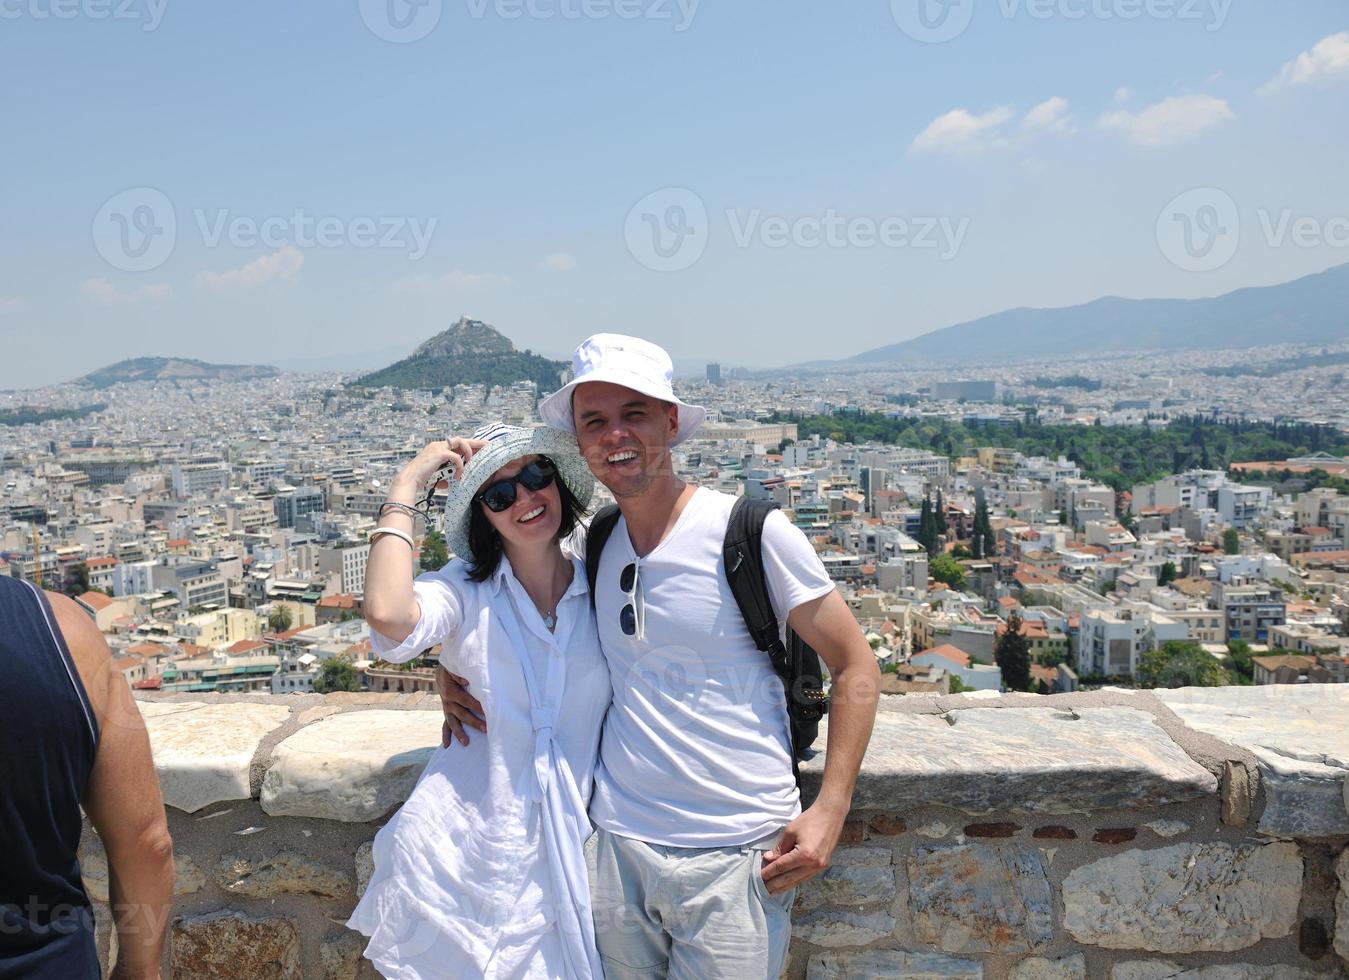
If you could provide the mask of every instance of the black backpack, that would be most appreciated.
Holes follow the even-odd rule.
[[[786,694],[793,754],[793,772],[800,785],[799,765],[818,736],[819,720],[828,712],[828,696],[823,689],[823,677],[819,655],[788,626],[784,645],[767,587],[762,555],[762,529],[768,514],[779,506],[774,502],[740,497],[733,506],[723,544],[723,560],[727,579],[755,647],[768,654],[775,673],[781,678]],[[595,515],[588,530],[586,550],[586,568],[592,606],[601,554],[620,517],[617,505],[608,505]]]

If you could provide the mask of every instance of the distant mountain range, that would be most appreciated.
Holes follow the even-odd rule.
[[[1273,286],[1245,288],[1210,299],[1130,299],[1107,297],[1076,306],[1051,309],[1017,308],[944,328],[905,341],[873,349],[841,361],[812,363],[801,368],[907,361],[988,361],[1024,355],[1074,354],[1153,349],[1241,348],[1290,343],[1313,344],[1339,342],[1349,338],[1349,263],[1306,277]]]
[[[561,372],[568,366],[565,362],[551,360],[527,350],[518,351],[510,340],[487,323],[463,317],[446,330],[424,342],[408,357],[385,368],[362,377],[352,384],[364,387],[439,388],[462,384],[506,385],[525,380],[533,381],[543,390],[555,390],[559,385]]]
[[[234,381],[273,377],[279,374],[275,367],[252,365],[226,365],[212,364],[193,359],[158,357],[143,357],[124,360],[81,377],[75,383],[101,388],[125,382],[177,380],[211,380]]]

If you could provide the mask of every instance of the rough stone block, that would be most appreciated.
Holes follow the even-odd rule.
[[[344,713],[315,722],[279,743],[263,782],[260,805],[267,814],[312,817],[349,822],[364,822],[376,819],[404,801],[433,753],[439,748],[442,717],[438,712],[420,711],[373,710]]]
[[[1224,772],[1221,784],[1221,795],[1220,818],[1224,824],[1240,828],[1245,827],[1248,823],[1252,804],[1253,792],[1250,782],[1250,776],[1245,766],[1238,762],[1228,761],[1224,763]]]
[[[1026,707],[956,709],[939,716],[882,711],[878,716],[855,793],[854,807],[881,810],[893,807],[895,799],[909,799],[956,808],[973,815],[996,812],[1091,813],[1117,809],[1150,808],[1216,793],[1217,779],[1188,756],[1156,722],[1152,713],[1123,706],[1083,706],[1068,712],[1052,708]],[[824,765],[822,753],[802,766],[807,786],[817,785]]]
[[[945,837],[949,833],[951,828],[945,823],[938,821],[933,821],[915,828],[914,833],[920,836],[931,839],[940,839]]]
[[[1288,936],[1295,925],[1302,883],[1302,860],[1295,844],[1278,842],[1265,845],[1235,847],[1225,844],[1179,844],[1152,850],[1133,849],[1072,870],[1063,883],[1064,927],[1077,941],[1110,948],[1176,953],[1239,950],[1264,939]]]
[[[265,737],[289,719],[289,707],[259,703],[138,702],[150,737],[155,765],[165,804],[190,813],[216,802],[251,798],[249,771],[253,755]]]
[[[1286,964],[1263,965],[1249,964],[1228,964],[1197,967],[1185,967],[1169,961],[1127,961],[1115,964],[1110,974],[1111,980],[1325,980],[1325,975],[1311,972]]]
[[[839,843],[844,844],[857,844],[862,842],[865,837],[866,824],[860,820],[847,820],[840,834]]]
[[[1349,847],[1339,855],[1336,867],[1339,886],[1335,904],[1336,912],[1336,922],[1334,950],[1349,964]]]
[[[171,974],[175,980],[235,980],[246,977],[250,980],[301,980],[299,932],[293,919],[279,917],[256,919],[234,911],[222,910],[203,915],[180,918],[173,923],[171,946]]]
[[[1028,958],[1014,965],[1008,975],[1008,980],[1086,980],[1086,964],[1084,955],[1079,953],[1058,959],[1035,957]]]
[[[969,837],[984,838],[1009,838],[1013,836],[1021,829],[1020,825],[1010,822],[993,822],[989,823],[975,823],[967,824],[964,828],[965,835]]]
[[[106,853],[99,839],[95,834],[86,832],[82,839],[79,854],[80,867],[86,891],[92,901],[102,903],[109,903],[109,874]],[[175,897],[195,893],[205,884],[205,877],[190,856],[175,853],[175,880],[173,893]]]
[[[354,856],[357,884],[357,898],[362,897],[373,875],[374,867],[372,852],[373,846],[373,841],[366,841],[359,845]]]
[[[1052,894],[1040,852],[1026,847],[973,845],[919,847],[909,856],[908,867],[915,932],[920,941],[937,945],[946,952],[1011,954],[1032,952],[1052,939]]]
[[[883,836],[900,836],[906,831],[906,823],[903,819],[882,814],[871,817],[869,824],[872,831]]]
[[[957,959],[939,954],[910,952],[902,950],[866,950],[852,953],[832,952],[817,954],[809,959],[807,970],[807,980],[983,980],[982,964],[977,961]]]
[[[1145,826],[1159,836],[1165,838],[1175,837],[1190,830],[1190,825],[1184,821],[1168,819],[1161,819],[1145,824]]]
[[[350,875],[297,852],[289,851],[254,859],[234,854],[224,856],[217,867],[216,878],[221,887],[230,893],[255,898],[271,898],[284,894],[302,894],[336,898],[352,894],[352,881]]]
[[[803,909],[813,909],[824,905],[861,906],[881,903],[888,906],[896,896],[895,870],[886,860],[887,864],[872,866],[836,864],[802,886],[800,904]]]
[[[1265,685],[1235,688],[1189,688],[1153,692],[1190,727],[1251,751],[1257,759],[1266,804],[1257,827],[1263,833],[1279,836],[1328,836],[1349,834],[1349,810],[1345,803],[1345,778],[1349,771],[1349,734],[1342,719],[1349,717],[1349,684],[1314,685]]]
[[[893,864],[893,853],[889,847],[863,846],[848,846],[835,849],[832,858],[832,864],[839,865],[887,866]]]
[[[358,980],[360,970],[362,954],[365,947],[365,937],[355,932],[344,929],[340,931],[331,931],[323,937],[320,947],[320,961],[322,969],[322,980]]]
[[[793,936],[814,945],[828,947],[861,946],[887,937],[894,931],[896,924],[894,917],[886,913],[877,913],[865,915],[836,911],[819,911],[798,918],[793,924]]]

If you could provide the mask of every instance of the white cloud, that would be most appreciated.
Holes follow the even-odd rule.
[[[492,273],[471,272],[458,269],[454,269],[447,273],[437,276],[422,274],[400,278],[393,283],[393,288],[398,291],[407,292],[419,292],[470,289],[480,287],[486,288],[504,285],[510,282],[508,277]]]
[[[26,305],[23,300],[12,298],[0,298],[0,313],[11,312],[23,309]]]
[[[1178,144],[1196,138],[1204,131],[1236,118],[1226,101],[1208,95],[1194,95],[1169,98],[1136,112],[1120,109],[1104,113],[1098,123],[1100,128],[1120,132],[1137,145],[1148,147],[1158,147]]]
[[[982,115],[976,115],[962,108],[955,109],[937,118],[912,142],[911,151],[917,153],[940,152],[960,153],[976,151],[1006,144],[1005,138],[997,135],[995,130],[1013,117],[1013,111],[1008,107],[998,107]]]
[[[1286,88],[1327,81],[1337,77],[1349,75],[1349,31],[1326,36],[1309,51],[1305,51],[1284,65],[1277,76],[1261,87],[1260,92],[1267,93]]]
[[[1121,86],[1116,89],[1114,96],[1114,101],[1119,105],[1123,105],[1130,101],[1132,97],[1132,90],[1126,86]]]
[[[83,282],[80,287],[80,294],[88,300],[105,305],[120,305],[135,304],[145,301],[165,300],[173,297],[173,289],[168,283],[147,284],[127,292],[121,292],[107,278],[91,278]]]
[[[1071,117],[1067,113],[1068,101],[1061,97],[1052,97],[1031,109],[1022,120],[1022,131],[1029,133],[1047,132],[1070,133],[1073,129]]]
[[[576,259],[568,253],[560,252],[546,255],[541,262],[541,267],[550,271],[563,272],[569,272],[575,269],[577,264]]]
[[[250,288],[273,281],[293,281],[299,273],[304,261],[304,254],[294,245],[287,245],[273,253],[261,257],[238,268],[219,273],[203,270],[196,278],[196,285],[217,289],[237,287]]]

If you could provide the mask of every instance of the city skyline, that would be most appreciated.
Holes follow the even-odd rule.
[[[152,3],[122,5],[101,18],[90,1],[57,18],[36,2],[10,11],[0,48],[12,90],[30,93],[7,112],[13,152],[0,162],[11,220],[0,234],[0,330],[9,342],[0,389],[60,383],[137,353],[267,364],[411,349],[464,313],[494,323],[520,347],[562,356],[579,337],[602,329],[644,334],[680,359],[764,367],[846,356],[1013,307],[1058,308],[1106,296],[1191,298],[1295,279],[1349,260],[1349,212],[1339,187],[1349,136],[1335,125],[1349,91],[1349,37],[1342,11],[1328,1],[1283,9],[1235,9],[1221,3],[955,3],[923,22],[904,1],[820,12],[683,3],[467,2],[409,8],[401,29],[369,3],[318,18],[296,10],[205,11]]]

